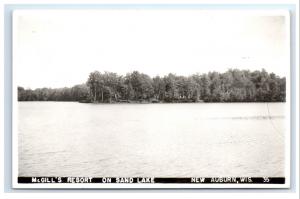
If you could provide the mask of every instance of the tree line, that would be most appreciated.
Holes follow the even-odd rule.
[[[269,73],[265,70],[257,71],[231,69],[223,73],[215,72],[211,72],[204,74],[195,74],[188,76],[181,76],[171,73],[162,77],[158,76],[151,78],[149,75],[135,71],[128,73],[124,76],[118,75],[117,73],[107,72],[102,73],[98,71],[91,72],[86,83],[68,88],[67,87],[54,89],[50,88],[39,88],[34,90],[18,87],[18,101],[73,101],[102,103],[125,102],[203,102],[284,102],[286,99],[286,77],[281,78],[273,73]]]
[[[70,88],[66,87],[62,88],[38,88],[33,90],[31,89],[25,89],[22,87],[18,87],[18,100],[21,101],[78,101],[85,100],[89,98],[89,88],[85,85],[87,84],[82,84],[80,85],[76,85]]]

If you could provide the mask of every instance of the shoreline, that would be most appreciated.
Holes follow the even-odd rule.
[[[113,102],[109,103],[105,102],[88,102],[70,101],[16,101],[19,102],[71,102],[85,104],[214,104],[218,103],[222,104],[237,103],[286,103],[286,101],[281,101],[273,102],[275,101],[269,102],[258,102],[260,101],[252,102],[154,102],[156,103],[150,102]]]

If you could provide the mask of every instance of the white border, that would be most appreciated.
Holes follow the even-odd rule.
[[[117,184],[119,183],[105,184],[101,183],[101,184],[94,183],[88,184],[69,184],[65,183],[59,184],[21,184],[17,183],[18,171],[18,132],[17,134],[18,127],[17,120],[18,122],[17,99],[17,86],[16,82],[17,72],[12,59],[13,68],[12,72],[13,76],[12,86],[13,90],[12,94],[13,104],[12,110],[13,114],[13,124],[12,128],[13,134],[12,138],[13,140],[12,154],[13,162],[12,166],[13,166],[12,174],[13,188],[40,189],[40,188],[55,189],[70,189],[68,188],[77,189],[89,189],[94,188],[101,189],[101,188],[105,189],[118,188],[116,189],[131,188],[200,188],[268,188],[290,188],[290,135],[291,131],[290,124],[290,115],[291,111],[290,96],[290,74],[291,68],[290,59],[287,59],[286,62],[289,67],[289,72],[286,78],[287,87],[286,94],[286,107],[289,107],[286,120],[287,124],[287,133],[285,137],[285,163],[286,183],[282,185],[280,184],[161,184],[157,183],[153,184]],[[234,12],[245,15],[266,16],[278,16],[276,15],[284,16],[286,21],[286,30],[288,35],[286,49],[287,54],[290,55],[290,15],[289,11],[283,10],[267,10],[263,11],[245,10],[240,11],[233,9],[234,10],[224,9],[218,9],[218,11],[227,11]],[[18,52],[16,46],[16,42],[14,42],[17,33],[16,32],[17,17],[24,12],[26,12],[29,10],[18,10],[13,12],[13,16],[12,25],[13,29],[12,32],[13,35],[12,40],[12,46],[13,52],[12,56],[18,56]]]
[[[12,18],[12,61],[11,59],[12,67],[12,101],[13,99],[12,108],[12,158],[12,168],[13,166],[12,172],[12,176],[13,188],[15,188],[18,183],[17,184],[18,168],[18,115],[17,106],[18,108],[17,99],[17,93],[16,74],[16,70],[14,64],[13,57],[17,55],[15,38],[16,38],[16,17],[13,13]]]

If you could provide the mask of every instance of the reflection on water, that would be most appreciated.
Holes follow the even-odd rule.
[[[234,176],[284,176],[284,146],[285,124],[284,113],[285,103],[209,103],[187,104],[84,104],[73,102],[20,102],[18,107],[19,113],[18,127],[19,167],[19,176],[88,176],[97,177],[106,176],[113,177],[124,176],[189,177],[200,176],[205,177]]]

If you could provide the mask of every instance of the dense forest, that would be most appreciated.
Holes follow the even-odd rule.
[[[146,74],[134,71],[123,76],[110,72],[106,72],[102,73],[98,71],[91,72],[86,83],[80,85],[76,85],[70,88],[39,88],[34,90],[18,87],[18,101],[72,101],[101,103],[128,102],[149,102],[153,103],[162,102],[257,102],[284,102],[286,97],[286,81],[285,77],[281,78],[273,73],[269,73],[263,69],[259,71],[240,70],[236,69],[231,69],[224,73],[214,72],[210,72],[206,74],[195,74],[187,77],[174,74],[169,74],[163,77],[157,76],[152,78]]]

